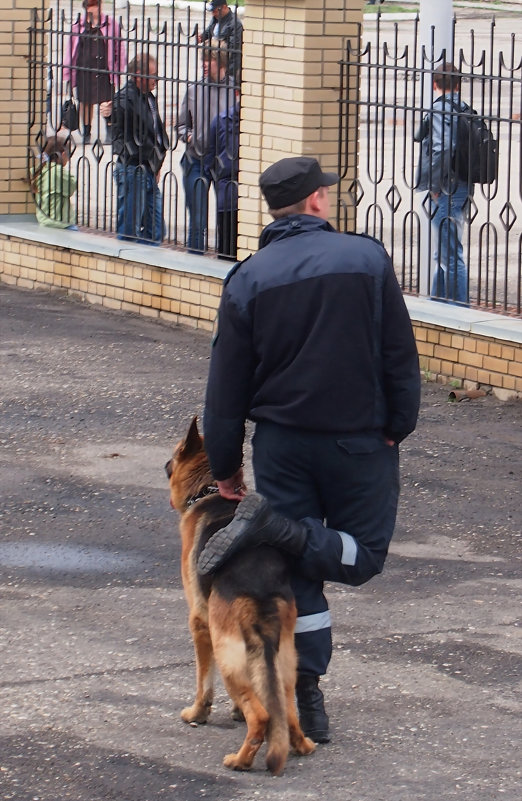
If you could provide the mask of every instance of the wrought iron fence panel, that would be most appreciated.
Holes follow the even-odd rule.
[[[131,230],[125,229],[125,238],[174,246],[189,246],[197,252],[214,251],[225,257],[234,258],[237,213],[238,127],[242,28],[237,7],[229,6],[231,17],[225,22],[219,18],[221,39],[212,35],[213,15],[202,2],[200,11],[171,7],[93,0],[58,0],[47,7],[34,8],[29,33],[29,85],[28,170],[34,190],[37,209],[42,212],[46,222],[58,213],[42,188],[42,167],[48,177],[46,151],[58,140],[70,158],[65,169],[75,178],[76,188],[69,201],[78,226],[120,237],[123,203]],[[192,150],[199,179],[193,197],[184,179],[183,159],[192,139],[203,144]],[[142,108],[134,96],[121,95],[130,80],[141,86],[138,100],[152,90],[153,100]],[[72,100],[79,117],[77,130],[64,127],[64,102]],[[182,135],[179,120],[187,110],[189,93],[194,93],[200,98]],[[197,206],[198,242],[189,242],[195,223],[187,209]],[[214,119],[228,111],[234,124]],[[155,214],[161,214],[163,224],[148,225]],[[129,122],[126,106],[133,108],[134,120]],[[107,100],[112,104],[109,116],[105,116]],[[64,157],[53,152],[52,160]],[[155,187],[150,181],[150,173],[155,177]],[[142,201],[146,206],[140,219]],[[63,179],[59,190],[66,191]]]
[[[429,224],[440,200],[419,187],[417,168],[421,143],[414,141],[423,121],[433,117],[433,104],[437,96],[433,86],[433,72],[444,62],[455,65],[455,76],[461,76],[461,98],[483,118],[498,143],[498,175],[492,183],[469,183],[462,240],[464,261],[468,271],[469,291],[465,300],[458,300],[447,277],[443,299],[521,315],[522,218],[521,153],[522,54],[521,37],[493,20],[476,19],[470,31],[468,19],[453,20],[453,44],[450,52],[436,52],[433,44],[421,47],[419,16],[393,22],[378,14],[376,20],[360,25],[357,38],[349,39],[340,64],[339,162],[338,226],[344,231],[355,222],[355,228],[383,240],[392,257],[403,290],[427,296],[433,292],[432,280],[439,263],[430,255],[444,244],[437,241],[437,228]],[[451,130],[457,131],[460,109],[451,109]],[[454,225],[450,201],[448,225]],[[358,154],[354,157],[353,142],[358,139]],[[357,179],[349,180],[355,163]],[[350,128],[355,118],[357,131]],[[448,251],[450,261],[455,256]]]

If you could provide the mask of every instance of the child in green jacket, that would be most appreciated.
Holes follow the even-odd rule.
[[[39,223],[44,226],[56,228],[70,228],[77,231],[76,214],[71,205],[70,199],[77,187],[77,181],[66,167],[69,157],[67,145],[57,137],[52,137],[46,144],[43,153],[42,163],[34,173],[32,181],[32,189],[35,196],[36,214]]]

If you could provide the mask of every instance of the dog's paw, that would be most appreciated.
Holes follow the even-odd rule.
[[[194,704],[193,706],[184,708],[181,713],[181,719],[187,723],[205,724],[207,722],[210,712],[210,707],[202,706]]]
[[[226,755],[223,761],[223,765],[228,768],[234,770],[241,771],[245,771],[250,770],[252,764],[246,764],[240,759],[238,754],[234,753]]]
[[[304,735],[298,742],[293,744],[293,750],[296,754],[303,755],[307,755],[315,751],[316,745],[314,741]]]

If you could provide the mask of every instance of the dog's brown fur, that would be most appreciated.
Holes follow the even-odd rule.
[[[209,537],[232,518],[236,504],[216,494],[200,495],[214,483],[195,417],[185,438],[176,446],[173,457],[166,465],[170,481],[171,505],[181,513],[180,528],[182,544],[182,580],[189,608],[189,622],[195,648],[197,680],[196,696],[193,705],[182,710],[181,717],[186,722],[206,723],[213,700],[213,674],[216,661],[234,706],[235,718],[241,712],[247,723],[246,737],[238,752],[226,755],[224,765],[238,770],[249,770],[265,736],[269,745],[265,764],[272,773],[278,775],[284,769],[290,746],[299,754],[310,754],[316,745],[302,733],[297,717],[294,694],[296,678],[296,654],[294,644],[296,609],[282,556],[275,550],[266,546],[240,552],[212,576],[200,577],[196,571],[197,559]],[[198,500],[188,505],[198,495]]]

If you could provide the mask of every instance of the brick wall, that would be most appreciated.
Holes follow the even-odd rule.
[[[11,213],[22,213],[34,210],[34,206],[26,179],[27,165],[28,72],[26,59],[29,49],[27,29],[30,25],[32,8],[37,4],[32,0],[0,0],[0,214]]]
[[[111,309],[135,312],[150,317],[211,331],[215,319],[221,293],[222,279],[210,276],[196,275],[192,272],[146,265],[112,256],[81,252],[70,249],[29,242],[23,239],[0,235],[0,279],[5,283],[23,288],[59,291],[93,304],[99,304]]]
[[[175,323],[182,323],[208,331],[212,330],[219,303],[225,267],[221,268],[222,276],[198,274],[188,263],[186,269],[156,266],[118,257],[28,241],[24,238],[0,233],[0,281],[23,288],[60,291],[93,304],[99,304],[111,309],[129,311]],[[499,326],[499,334],[488,336],[463,329],[462,315],[455,315],[455,329],[449,322],[441,325],[417,319],[419,307],[437,310],[440,305],[407,297],[418,347],[421,367],[425,378],[469,389],[480,387],[493,391],[499,398],[522,397],[522,320],[508,320],[506,325],[514,330],[511,342],[509,330],[502,329],[502,316],[486,315],[493,319],[492,327]],[[210,259],[201,258],[199,263],[218,264]],[[176,254],[182,264],[188,259],[182,254]],[[159,251],[142,246],[150,254]],[[169,262],[173,262],[175,255],[171,252]]]
[[[295,155],[316,156],[324,169],[337,171],[338,151],[338,124],[339,63],[346,38],[357,36],[357,23],[362,23],[363,3],[356,0],[291,0],[247,0],[244,19],[244,38],[241,135],[240,152],[239,250],[241,258],[256,249],[261,229],[270,221],[258,187],[259,174],[269,165],[282,158]],[[354,119],[351,170],[348,181],[356,177],[357,134]]]
[[[479,387],[490,389],[500,398],[507,399],[514,396],[522,397],[522,346],[518,343],[480,335],[453,331],[449,328],[414,321],[414,329],[420,360],[421,368],[427,378],[445,383],[454,382],[456,386],[472,389]]]

